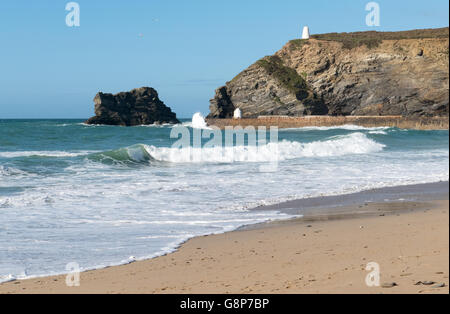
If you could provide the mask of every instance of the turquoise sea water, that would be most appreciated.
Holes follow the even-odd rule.
[[[297,198],[348,193],[379,187],[430,182],[447,181],[449,176],[449,131],[419,131],[390,128],[364,128],[353,126],[330,128],[309,128],[280,130],[276,147],[277,169],[263,172],[261,166],[273,161],[273,144],[262,145],[258,151],[241,145],[225,148],[201,148],[202,160],[191,160],[183,149],[170,148],[177,138],[169,138],[173,126],[142,126],[129,128],[112,126],[86,126],[79,120],[0,120],[0,280],[65,272],[66,263],[76,262],[84,269],[120,264],[130,261],[131,255],[137,259],[155,256],[172,250],[183,241],[193,236],[227,231],[246,224],[287,217],[282,213],[247,210],[258,206]],[[233,160],[223,159],[226,152],[235,154]],[[186,119],[184,125],[193,131]]]

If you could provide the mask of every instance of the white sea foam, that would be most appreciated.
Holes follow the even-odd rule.
[[[197,129],[204,129],[208,130],[211,129],[207,124],[205,119],[202,113],[198,112],[196,113],[195,113],[190,121],[179,124],[172,125],[172,127],[178,127],[182,126],[183,127],[187,127]]]
[[[362,133],[352,133],[352,134],[341,136],[325,141],[319,141],[308,143],[303,143],[292,141],[284,141],[277,143],[269,143],[264,145],[252,146],[219,147],[197,148],[166,148],[151,146],[144,146],[150,155],[157,160],[162,161],[178,163],[201,162],[221,163],[224,162],[262,162],[279,161],[307,157],[322,157],[339,156],[353,154],[365,154],[383,151],[384,145],[376,142]]]
[[[8,275],[0,275],[0,284],[13,281],[17,280],[17,277],[11,274],[6,274]]]
[[[0,176],[7,176],[20,175],[24,175],[28,174],[26,172],[19,169],[17,169],[13,167],[1,166],[0,164]]]
[[[138,125],[140,127],[159,128],[170,127],[174,126],[174,124],[168,123],[164,123],[160,124],[160,123],[158,124]]]
[[[373,130],[375,131],[370,131],[367,133],[372,134],[382,135],[386,135],[389,134],[385,131],[381,130]]]
[[[275,153],[280,161],[276,172],[268,173],[260,171],[261,165],[257,163],[223,163],[220,157],[235,148],[207,148],[200,151],[204,157],[204,163],[195,163],[181,156],[184,151],[168,147],[172,142],[166,139],[170,130],[148,129],[149,141],[142,139],[143,129],[126,129],[130,134],[124,140],[101,145],[111,151],[91,154],[84,158],[75,158],[53,171],[58,163],[47,168],[43,163],[0,159],[0,209],[2,223],[0,227],[0,251],[10,252],[0,258],[0,281],[18,279],[28,276],[50,275],[64,272],[66,263],[76,261],[83,270],[106,267],[161,255],[173,251],[184,241],[191,237],[233,230],[243,225],[291,217],[272,211],[249,211],[249,208],[309,197],[344,194],[380,187],[441,181],[448,181],[448,135],[437,132],[424,133],[415,140],[416,130],[412,134],[394,129],[351,129],[350,132],[294,132],[280,135],[287,141],[261,146],[259,151],[243,146],[236,147],[236,160],[270,161]],[[84,131],[92,132],[93,138],[87,138],[86,150],[92,147],[96,131],[78,127]],[[387,136],[370,136],[371,132],[386,132]],[[24,168],[31,173],[23,176],[16,170]],[[118,166],[110,160],[125,162],[127,167]],[[77,155],[81,152],[71,147],[68,153]],[[400,147],[398,137],[405,137],[404,145]],[[108,132],[119,131],[123,129],[107,128]],[[132,145],[143,141],[149,145]]]
[[[7,158],[30,157],[34,156],[45,157],[74,157],[87,155],[96,152],[94,151],[76,151],[72,152],[60,151],[8,151],[4,152],[0,152],[0,157]]]
[[[192,128],[199,129],[210,129],[207,124],[202,114],[198,112],[199,113],[195,113],[192,118]]]

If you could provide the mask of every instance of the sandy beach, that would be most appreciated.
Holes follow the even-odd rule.
[[[2,0],[0,6],[2,28],[2,96],[0,100],[0,295],[99,295],[144,294],[150,309],[162,307],[167,311],[232,311],[285,312],[289,308],[301,309],[299,299],[304,295],[449,294],[450,109],[449,104],[449,3],[445,1],[348,1],[344,4],[334,1],[240,1],[132,1],[107,5],[98,1],[27,1]]]
[[[449,208],[448,194],[422,195],[418,201],[390,201],[353,204],[316,211],[300,219],[254,225],[229,233],[194,238],[186,242],[174,253],[153,259],[120,266],[81,273],[80,287],[66,287],[65,276],[59,276],[16,281],[0,285],[0,293],[168,293],[191,293],[195,294],[218,293],[242,293],[246,294],[263,293],[361,293],[365,294],[418,293],[448,294],[449,250]],[[380,287],[370,287],[366,286],[367,264],[373,262],[378,263],[381,272]]]

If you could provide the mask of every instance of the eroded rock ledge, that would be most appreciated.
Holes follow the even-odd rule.
[[[379,116],[398,115],[406,117],[429,117],[449,115],[449,28],[421,30],[401,32],[368,32],[314,35],[310,40],[292,40],[273,56],[266,57],[258,61],[242,72],[224,86],[217,89],[215,97],[210,101],[210,113],[208,118],[231,118],[236,107],[240,109],[244,118],[272,115],[303,116],[313,115],[352,116]]]

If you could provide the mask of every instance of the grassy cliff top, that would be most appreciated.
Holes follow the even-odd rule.
[[[410,31],[390,32],[383,32],[371,31],[347,33],[337,33],[315,34],[310,37],[318,40],[333,41],[341,42],[343,44],[343,48],[350,49],[365,45],[369,48],[376,48],[384,40],[420,39],[433,38],[449,38],[449,26],[444,28],[411,30]]]

